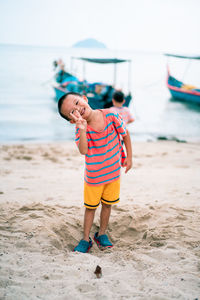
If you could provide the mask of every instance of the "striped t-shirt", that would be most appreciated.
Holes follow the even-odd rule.
[[[124,122],[121,117],[117,114],[113,113],[108,109],[103,109],[102,112],[104,116],[105,126],[103,130],[99,132],[96,131],[88,125],[86,134],[88,142],[88,152],[85,156],[85,173],[84,178],[86,183],[90,185],[101,185],[106,184],[119,179],[121,166],[125,158],[125,154],[121,142],[120,135],[125,137],[126,133],[126,128]],[[80,129],[76,127],[76,144],[78,145],[80,137]]]
[[[118,107],[114,106],[110,108],[111,111],[116,114],[117,113],[122,117],[125,122],[125,124],[127,124],[131,121],[134,121],[134,119],[129,110],[128,107]]]

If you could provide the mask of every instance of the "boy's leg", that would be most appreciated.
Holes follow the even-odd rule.
[[[101,236],[99,235],[104,235],[107,228],[110,216],[111,210],[111,205],[106,204],[102,202],[102,205],[100,219],[100,227],[98,235]]]
[[[108,225],[109,220],[111,211],[111,208],[112,204],[115,204],[119,202],[120,184],[120,179],[105,185],[105,187],[102,195],[101,202],[102,206],[100,220],[100,229],[98,235],[98,236],[106,234],[105,233],[106,229]]]
[[[104,249],[113,247],[113,245],[110,241],[108,237],[105,233],[105,232],[107,228],[110,216],[111,210],[111,205],[107,204],[106,204],[102,202],[102,206],[100,218],[100,228],[98,233],[97,231],[94,235],[94,240],[99,248],[100,250],[104,250]]]
[[[96,209],[99,205],[101,197],[102,191],[101,192],[102,187],[90,186],[85,183],[84,188],[84,204],[85,208],[84,221],[84,234],[83,238],[79,243],[74,249],[74,251],[79,252],[86,253],[89,251],[93,244],[91,239],[89,236],[90,232],[93,222]]]
[[[89,243],[89,236],[90,232],[93,222],[96,209],[93,209],[85,208],[84,223],[84,240],[88,241]]]
[[[105,233],[106,230],[108,225],[111,211],[111,208],[112,204],[115,204],[119,202],[120,183],[119,179],[115,181],[110,183],[109,183],[104,186],[104,189],[101,198],[102,207],[101,211],[100,220],[100,227],[99,232],[96,232],[94,236],[94,240],[97,244],[98,247],[102,250],[113,247],[113,246],[108,237]]]
[[[85,182],[84,187],[84,204],[85,208],[84,225],[84,240],[89,241],[89,235],[93,222],[96,209],[99,206],[102,193],[103,189],[103,186],[93,186],[87,185]]]

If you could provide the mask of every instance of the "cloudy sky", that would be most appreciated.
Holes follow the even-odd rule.
[[[171,51],[176,52],[200,54],[200,0],[96,0],[0,0],[0,43],[7,44],[19,44],[49,46],[65,46],[69,47],[78,41],[87,38],[95,38],[104,43],[111,49],[119,49],[155,51]]]

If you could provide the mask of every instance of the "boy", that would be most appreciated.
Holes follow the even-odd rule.
[[[130,137],[121,118],[118,114],[114,114],[108,109],[98,110],[94,110],[89,106],[87,97],[76,93],[67,93],[58,101],[58,109],[61,116],[72,123],[76,123],[76,143],[81,154],[85,155],[84,198],[85,213],[84,218],[84,237],[74,249],[76,251],[86,253],[92,246],[92,241],[89,235],[93,222],[95,211],[101,202],[102,206],[100,220],[100,231],[95,233],[94,240],[101,249],[109,248],[113,246],[105,233],[109,220],[111,209],[111,205],[119,202],[120,182],[120,172],[121,164],[126,167],[126,174],[132,165],[132,151]],[[127,157],[125,158],[119,135],[123,138],[127,153]]]
[[[124,120],[126,125],[130,123],[134,122],[134,119],[130,112],[128,108],[123,106],[124,102],[125,104],[124,94],[120,91],[115,91],[113,94],[112,99],[113,105],[114,106],[109,109],[114,113],[118,113]]]

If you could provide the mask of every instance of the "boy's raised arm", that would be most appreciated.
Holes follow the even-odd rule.
[[[79,150],[81,154],[86,155],[88,152],[88,143],[86,134],[86,130],[80,129],[80,138],[78,146]]]
[[[87,128],[87,124],[86,120],[84,120],[81,116],[77,110],[74,114],[70,113],[70,114],[72,118],[76,124],[77,128],[81,129],[80,130],[80,137],[78,145],[79,150],[81,154],[86,155],[88,151],[88,143],[86,134]],[[76,117],[75,115],[76,113]]]

